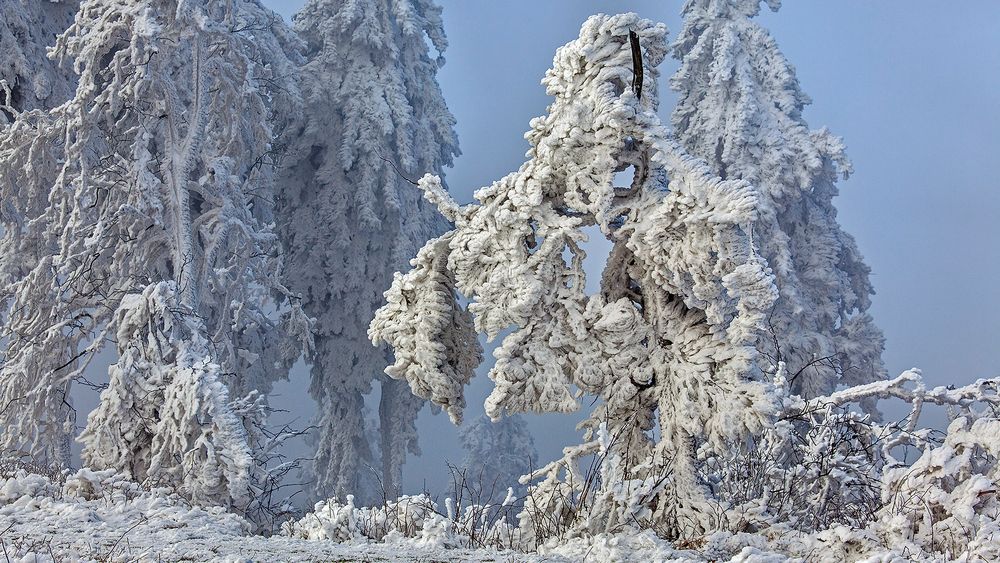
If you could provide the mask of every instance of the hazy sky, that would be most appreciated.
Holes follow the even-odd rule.
[[[985,0],[941,3],[924,0],[842,0],[835,2],[788,1],[778,14],[764,13],[759,20],[771,30],[788,59],[796,66],[803,88],[815,101],[805,114],[812,128],[827,126],[846,141],[856,174],[840,184],[842,194],[836,201],[843,227],[855,237],[871,269],[876,291],[872,313],[888,338],[884,359],[892,376],[915,365],[935,384],[961,383],[1000,374],[1000,193],[997,170],[1000,141],[1000,2]],[[531,118],[543,114],[549,101],[539,83],[557,47],[577,37],[580,24],[592,13],[632,11],[667,24],[673,35],[679,29],[681,1],[508,0],[501,2],[450,0],[442,2],[450,46],[439,79],[447,102],[456,117],[463,155],[446,177],[457,198],[469,202],[473,190],[519,168],[527,145],[522,136]],[[420,426],[430,432],[421,437],[425,458],[445,456],[456,462],[461,456],[446,417],[424,414]],[[569,422],[550,417],[532,417],[543,460],[553,458],[575,439]],[[427,459],[409,464],[404,481],[413,489],[437,472]],[[490,383],[482,374],[469,392],[469,419],[480,414]],[[297,0],[263,0],[288,18],[304,2]],[[282,388],[288,404],[302,404],[290,398],[306,384],[302,373]],[[673,100],[663,81],[661,115],[667,121]],[[661,66],[664,80],[677,66],[670,59]]]

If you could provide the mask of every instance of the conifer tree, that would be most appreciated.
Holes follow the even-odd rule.
[[[867,313],[873,292],[869,271],[852,237],[840,228],[832,200],[837,194],[836,180],[852,172],[841,141],[825,129],[810,131],[801,113],[810,101],[801,88],[794,70],[769,33],[752,19],[759,11],[761,0],[689,0],[683,7],[684,26],[672,49],[682,64],[671,80],[671,87],[678,92],[678,102],[671,117],[677,138],[689,153],[704,160],[714,173],[725,179],[742,179],[754,185],[759,192],[758,219],[753,226],[753,239],[774,274],[780,296],[767,316],[767,328],[756,344],[766,360],[762,366],[773,374],[783,361],[792,392],[808,398],[831,393],[839,385],[858,385],[886,378],[881,358],[884,338]],[[780,0],[766,1],[773,10],[779,9]]]
[[[305,105],[304,118],[293,145],[281,196],[279,231],[289,254],[284,275],[290,288],[302,295],[305,312],[317,319],[315,351],[307,358],[311,365],[311,393],[318,405],[313,492],[318,497],[354,494],[361,500],[374,500],[368,477],[372,454],[361,409],[374,381],[380,382],[379,428],[383,487],[392,495],[397,494],[401,470],[407,452],[418,452],[415,419],[424,402],[411,394],[405,383],[387,378],[381,372],[393,360],[385,348],[373,348],[365,333],[394,271],[403,268],[423,242],[444,230],[444,223],[407,180],[428,172],[439,173],[458,153],[454,124],[435,78],[446,44],[439,7],[431,0],[365,0],[357,3],[340,0],[312,0],[295,16],[296,28],[307,44],[307,59],[301,73]],[[428,41],[439,54],[437,60],[430,55]]]
[[[491,490],[496,494],[510,486],[520,492],[522,488],[518,482],[520,477],[529,474],[538,467],[538,454],[533,437],[523,417],[519,415],[511,415],[494,422],[485,416],[479,417],[460,430],[460,441],[463,448],[467,453],[462,465],[467,477],[470,478],[488,494]]]

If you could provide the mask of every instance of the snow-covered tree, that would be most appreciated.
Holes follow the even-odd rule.
[[[793,66],[784,58],[772,36],[752,19],[759,11],[761,0],[689,0],[683,7],[684,26],[672,49],[682,64],[670,83],[679,96],[672,117],[675,135],[689,153],[702,159],[723,179],[744,179],[758,188],[758,218],[753,227],[753,239],[773,272],[780,295],[767,317],[768,330],[755,343],[766,359],[762,367],[774,374],[783,361],[793,393],[811,397],[828,394],[839,385],[857,385],[885,378],[881,355],[885,338],[867,313],[873,292],[869,272],[852,237],[840,228],[832,200],[837,194],[837,177],[852,172],[841,141],[825,129],[810,131],[801,113],[810,101],[800,88]],[[777,11],[781,0],[766,0]]]
[[[195,2],[181,0],[83,1],[72,26],[58,39],[54,54],[72,64],[79,77],[75,95],[65,104],[5,134],[0,146],[24,162],[26,182],[14,202],[37,215],[28,217],[21,236],[50,251],[6,287],[14,302],[5,327],[6,353],[0,374],[0,389],[6,409],[0,415],[5,448],[26,448],[39,457],[60,459],[66,436],[75,432],[63,401],[65,392],[110,334],[131,339],[117,342],[121,355],[84,438],[86,464],[135,472],[133,478],[158,480],[167,474],[194,497],[241,504],[243,498],[211,468],[227,464],[227,453],[251,448],[246,432],[210,430],[230,426],[233,416],[252,426],[264,405],[256,399],[284,374],[309,336],[307,318],[284,298],[290,294],[279,282],[280,254],[275,235],[271,232],[275,141],[285,121],[296,113],[298,96],[293,79],[297,42],[278,17],[254,0]],[[181,462],[145,457],[158,449],[192,459]],[[153,410],[165,418],[151,434],[149,421],[136,414]],[[54,184],[43,168],[58,162]],[[28,154],[36,143],[47,151],[42,158]],[[151,379],[167,385],[153,394],[147,386]],[[196,491],[228,488],[228,497]],[[44,208],[31,208],[42,194],[48,194]]]
[[[0,369],[10,361],[8,346],[18,338],[10,331],[10,318],[23,315],[33,316],[38,305],[31,300],[18,298],[16,284],[28,276],[36,264],[43,263],[52,252],[51,233],[37,221],[49,203],[49,187],[55,183],[60,167],[60,147],[64,139],[56,129],[47,126],[46,110],[64,102],[73,93],[74,75],[70,69],[47,56],[47,50],[55,44],[57,36],[71,24],[78,2],[36,2],[24,0],[5,0],[0,3],[0,136],[3,140],[0,144],[0,203]],[[28,448],[39,463],[65,465],[69,462],[73,413],[67,385],[54,385],[45,389],[47,414],[34,421],[24,416],[20,409],[27,398],[24,392],[27,381],[14,382],[12,392],[4,393],[0,417],[19,417],[22,424],[20,431],[6,435],[18,437],[20,444],[45,442],[42,448]],[[30,372],[37,365],[50,370],[69,364],[75,354],[73,348],[53,339],[39,348],[42,354],[26,369]],[[4,440],[4,447],[11,448],[18,442]]]
[[[288,253],[285,274],[288,286],[302,296],[303,309],[317,320],[315,328],[316,347],[310,358],[312,380],[310,390],[318,405],[313,493],[320,498],[354,493],[360,501],[373,500],[364,483],[372,458],[361,409],[374,381],[381,382],[380,424],[381,474],[386,491],[396,494],[406,452],[417,452],[415,419],[424,402],[411,394],[405,383],[387,378],[381,372],[393,360],[384,347],[374,348],[367,339],[366,330],[396,270],[402,269],[426,240],[441,233],[446,225],[405,178],[440,171],[458,152],[453,121],[434,76],[443,59],[430,57],[431,45],[440,55],[446,47],[440,9],[432,0],[310,0],[295,17],[296,28],[307,44],[307,62],[301,72],[305,108],[300,130],[290,152],[287,178],[282,183],[279,231]]]
[[[78,4],[76,0],[53,1],[43,2],[28,0],[1,0],[0,5],[0,106],[11,106],[9,110],[0,109],[0,125],[12,120],[15,112],[51,108],[65,101],[72,93],[71,72],[67,69],[60,69],[57,62],[47,57],[47,49],[54,45],[56,36],[66,30],[72,22],[74,12]]]
[[[532,436],[523,417],[519,415],[511,415],[494,422],[484,415],[462,428],[460,435],[460,442],[466,453],[462,466],[469,478],[480,483],[487,492],[495,487],[498,492],[510,487],[520,489],[518,481],[521,476],[526,475],[538,467],[538,453]]]
[[[369,330],[373,341],[390,343],[397,356],[387,374],[408,381],[412,389],[460,420],[464,403],[463,388],[478,361],[476,331],[493,338],[508,330],[489,375],[496,384],[485,405],[490,418],[523,411],[562,412],[577,410],[582,392],[601,399],[584,424],[586,444],[567,449],[564,458],[536,471],[530,504],[522,515],[522,532],[529,538],[545,518],[583,501],[592,508],[583,526],[590,531],[614,529],[627,523],[655,522],[669,536],[703,533],[716,525],[708,489],[699,481],[697,460],[763,431],[778,407],[776,393],[757,366],[754,345],[762,333],[777,290],[763,260],[757,256],[751,236],[759,199],[746,181],[718,179],[670,139],[657,115],[656,68],[668,52],[664,27],[628,14],[590,17],[577,39],[560,48],[543,82],[554,100],[546,116],[531,121],[529,159],[518,171],[475,193],[478,203],[458,207],[434,176],[424,176],[419,185],[455,227],[420,250],[409,273],[397,275]],[[592,224],[614,243],[598,294],[587,295],[582,245]],[[584,479],[579,463],[592,454],[607,461],[599,479]],[[632,186],[613,186],[615,172],[634,167]],[[457,291],[472,301],[466,312],[457,302]]]

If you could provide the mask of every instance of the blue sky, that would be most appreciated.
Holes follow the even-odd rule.
[[[885,360],[891,375],[918,366],[934,384],[957,384],[1000,374],[1000,183],[997,172],[1000,153],[1000,2],[981,0],[942,3],[925,0],[840,0],[836,2],[787,1],[776,15],[766,11],[760,18],[797,69],[803,88],[815,101],[805,114],[812,128],[826,126],[845,139],[856,174],[840,183],[839,218],[846,231],[854,235],[871,269],[876,291],[872,313],[888,338]],[[557,47],[576,37],[580,25],[590,14],[632,11],[667,24],[673,34],[680,28],[679,1],[512,0],[500,2],[442,0],[450,46],[439,79],[446,99],[456,118],[463,154],[446,177],[456,197],[467,202],[475,189],[519,168],[527,145],[522,136],[531,117],[544,114],[549,101],[539,83]],[[544,460],[574,439],[569,421],[532,420]],[[433,452],[457,461],[461,453],[444,438],[455,435],[444,417],[426,415],[420,424],[442,438]],[[490,383],[481,376],[470,391],[470,415],[478,413]],[[405,471],[408,485],[419,488],[430,467],[416,462]],[[264,0],[287,18],[304,2],[297,0]],[[663,84],[661,113],[666,120],[674,99]],[[677,66],[670,59],[661,68],[664,80]],[[304,385],[301,378],[285,387],[288,393]]]

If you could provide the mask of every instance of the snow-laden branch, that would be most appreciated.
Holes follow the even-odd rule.
[[[859,403],[865,399],[897,398],[909,403],[921,402],[947,406],[966,407],[974,403],[1000,404],[1000,396],[997,391],[1000,383],[997,379],[980,379],[975,382],[961,387],[947,386],[938,386],[928,389],[924,384],[921,371],[917,369],[911,369],[890,380],[882,381],[852,387],[835,392],[827,396],[810,400],[810,404],[832,404],[837,406],[854,403]]]

